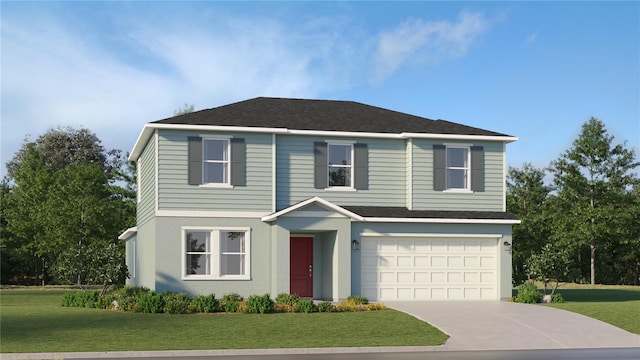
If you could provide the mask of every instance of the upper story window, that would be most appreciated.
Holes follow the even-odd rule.
[[[341,144],[328,144],[328,181],[329,187],[352,187],[352,162],[353,164],[352,155],[353,146],[349,144],[345,145]]]
[[[433,189],[436,191],[444,191],[448,190],[457,191],[481,192],[485,191],[485,181],[484,150],[483,146],[451,145],[434,144],[433,147]]]
[[[229,140],[223,139],[203,139],[203,183],[218,184],[229,184]]]
[[[362,143],[328,142],[316,142],[313,144],[314,160],[314,188],[319,189],[330,189],[337,190],[341,189],[356,190],[364,190],[368,189],[369,179],[368,149],[367,144]]]
[[[446,189],[462,189],[469,190],[469,183],[470,161],[469,156],[470,152],[468,147],[446,147]]]
[[[245,154],[246,152],[244,139],[232,137],[228,138],[218,138],[188,137],[188,185],[238,186],[246,186],[246,163]]]

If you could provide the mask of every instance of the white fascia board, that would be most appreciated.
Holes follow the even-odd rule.
[[[391,237],[432,238],[469,238],[492,239],[496,239],[504,237],[502,234],[477,234],[455,233],[383,233],[369,232],[365,232],[359,235],[363,238],[366,237]]]
[[[445,134],[421,133],[411,133],[407,132],[399,133],[350,132],[346,131],[302,130],[279,128],[253,127],[202,125],[172,124],[161,123],[146,123],[138,138],[128,160],[135,161],[140,154],[153,129],[170,129],[177,130],[210,131],[243,132],[284,134],[298,135],[317,136],[352,137],[382,138],[393,139],[406,139],[410,138],[433,139],[456,140],[487,141],[498,141],[507,143],[517,141],[518,137],[506,136],[496,136]]]
[[[293,135],[319,136],[326,137],[359,137],[376,138],[399,139],[403,139],[402,134],[394,133],[382,133],[360,132],[333,131],[315,130],[302,130],[288,129],[286,133]]]
[[[507,143],[513,142],[518,140],[518,138],[513,136],[500,136],[478,135],[445,134],[421,133],[403,133],[399,135],[403,138],[409,138],[432,139],[455,140],[484,141],[498,141],[502,142]]]
[[[332,203],[319,197],[313,197],[272,214],[261,218],[262,221],[266,222],[275,220],[279,217],[312,204],[316,204],[328,209],[336,212],[352,219],[356,221],[364,221],[364,218],[339,206]]]
[[[126,240],[137,233],[137,227],[131,227],[126,230],[121,234],[118,237],[119,240]]]
[[[371,217],[365,217],[363,222],[380,222],[403,223],[430,223],[453,224],[493,224],[508,225],[521,224],[520,220],[485,219],[463,219],[441,218],[393,218]]]

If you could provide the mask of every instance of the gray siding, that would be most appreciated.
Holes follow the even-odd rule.
[[[245,139],[246,149],[246,186],[222,187],[210,187],[194,185],[188,185],[188,147],[187,140],[188,136],[201,136],[205,133],[189,131],[181,131],[159,130],[159,155],[158,204],[159,210],[190,211],[262,211],[269,212],[271,208],[272,150],[270,134],[229,133],[223,134]],[[216,136],[215,132],[206,135]]]
[[[277,135],[277,169],[276,173],[277,195],[276,208],[281,209],[312,197],[317,196],[339,205],[352,205],[405,206],[406,174],[405,158],[406,160],[405,140],[399,140],[359,138],[355,139]],[[368,148],[368,160],[369,168],[368,189],[364,190],[350,191],[314,189],[314,142],[321,142],[326,140],[355,140],[359,143],[366,143]]]
[[[485,155],[485,192],[464,193],[433,191],[433,144],[443,144],[443,141],[413,139],[413,210],[472,210],[503,211],[503,191],[504,187],[503,166],[503,153],[502,142],[475,142],[471,145],[483,146]],[[455,141],[444,141],[448,144],[455,143]],[[468,142],[458,142],[462,144],[471,144]]]
[[[156,253],[157,244],[156,237],[156,217],[142,226],[138,226],[138,231],[136,235],[136,249],[135,253],[136,257],[136,273],[135,284],[138,286],[146,287],[152,290],[156,290],[156,284],[155,280],[156,276],[156,266],[157,262]]]
[[[139,197],[137,207],[137,226],[141,226],[153,218],[155,214],[156,159],[155,154],[156,135],[154,135],[149,140],[139,158],[137,165],[139,169],[138,185],[139,189]]]

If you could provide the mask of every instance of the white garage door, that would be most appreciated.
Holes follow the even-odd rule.
[[[498,279],[497,238],[439,238],[363,237],[361,243],[361,294],[371,300],[499,300],[497,288]]]

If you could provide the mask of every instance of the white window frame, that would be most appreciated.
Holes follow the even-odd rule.
[[[214,186],[231,187],[230,181],[231,173],[230,175],[231,167],[230,169],[231,157],[231,142],[229,137],[202,137],[202,182],[201,186]],[[206,141],[222,141],[226,142],[226,146],[227,160],[210,160],[206,159]],[[226,178],[224,182],[208,182],[206,178],[206,163],[220,164],[224,164],[225,170]]]
[[[327,189],[336,190],[354,190],[354,147],[353,142],[327,142]],[[331,146],[348,146],[350,150],[350,165],[338,165],[330,163],[331,155]],[[331,186],[331,167],[336,168],[345,168],[349,169],[350,175],[350,184],[343,186]]]
[[[244,227],[190,227],[181,227],[181,252],[181,268],[182,280],[251,280],[251,229]],[[244,274],[240,275],[221,275],[221,258],[224,253],[221,250],[220,236],[222,232],[244,232]],[[193,275],[187,273],[187,250],[186,241],[188,232],[209,232],[209,253],[210,257],[209,266],[209,275]],[[236,253],[227,253],[230,254],[238,254]]]
[[[447,145],[445,149],[445,183],[446,191],[459,192],[471,192],[471,151],[470,146],[464,145]],[[449,166],[449,149],[462,149],[466,150],[466,167],[457,167]],[[465,184],[463,188],[455,188],[449,186],[449,170],[464,170]]]

